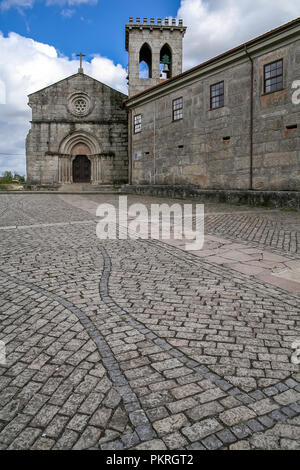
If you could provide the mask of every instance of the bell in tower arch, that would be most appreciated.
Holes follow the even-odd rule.
[[[161,78],[167,79],[172,77],[173,76],[172,57],[172,52],[171,48],[168,44],[164,44],[160,51],[160,64]]]
[[[182,44],[186,29],[182,20],[178,20],[174,19],[171,21],[167,18],[164,22],[158,18],[156,23],[154,18],[150,18],[150,22],[145,18],[137,18],[135,23],[133,18],[129,18],[129,22],[126,26],[126,49],[129,55],[128,75],[129,97],[133,96],[155,86],[160,84],[163,79],[167,79],[182,73],[182,57],[183,49]]]

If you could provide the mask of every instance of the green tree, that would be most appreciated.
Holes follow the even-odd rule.
[[[25,177],[15,172],[14,175],[13,179],[17,180],[21,183],[24,183],[25,181]]]
[[[13,178],[12,172],[10,171],[5,171],[2,173],[3,177],[2,182],[5,183],[11,183]]]

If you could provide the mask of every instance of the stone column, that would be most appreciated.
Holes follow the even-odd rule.
[[[73,164],[72,157],[71,155],[68,159],[67,166],[68,164],[68,181],[69,183],[73,183]]]
[[[68,183],[72,183],[72,167],[71,156],[60,156],[58,160],[58,169],[59,183],[64,184]]]
[[[97,185],[95,184],[100,184],[102,180],[101,175],[101,157],[98,155],[94,155],[90,157],[91,163],[91,183]]]

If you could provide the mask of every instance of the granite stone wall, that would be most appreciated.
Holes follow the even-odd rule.
[[[132,121],[135,115],[142,114],[142,132],[132,135],[132,184],[193,184],[204,189],[250,189],[251,123],[251,62],[247,54],[242,51],[237,61],[206,71],[186,83],[184,77],[176,80],[165,93],[162,88],[153,98],[145,95],[141,100],[141,104],[127,104],[132,111]],[[299,35],[287,44],[276,43],[262,52],[253,55],[254,76],[253,81],[254,92],[253,109],[253,189],[262,190],[300,190],[300,104],[293,103],[292,98],[295,91],[292,87],[295,82],[300,80],[300,42]],[[278,59],[283,59],[284,71],[283,90],[268,94],[264,94],[264,66]],[[222,108],[210,110],[210,86],[224,80],[225,92],[225,104]],[[172,101],[178,97],[183,97],[183,119],[175,122],[172,118]]]
[[[141,20],[138,18],[135,24],[132,17],[126,27],[126,46],[129,56],[129,64],[128,68],[129,76],[129,96],[132,96],[160,83],[161,82],[160,61],[161,50],[165,44],[170,48],[171,54],[171,63],[170,68],[171,76],[176,76],[182,72],[183,50],[183,39],[186,29],[183,25],[182,19],[177,22],[176,18],[172,20],[166,19],[163,23],[161,19],[156,22],[152,19],[145,18]],[[146,43],[149,47],[151,56],[151,77],[147,78],[140,78],[140,53],[141,49]]]
[[[91,161],[92,169],[92,184],[111,184],[126,183],[128,179],[128,125],[127,113],[123,105],[125,95],[81,73],[79,73],[29,96],[29,105],[32,109],[32,122],[26,143],[28,184],[49,185],[63,183],[72,183],[72,162],[76,154],[86,153]],[[81,115],[76,107],[83,105]]]

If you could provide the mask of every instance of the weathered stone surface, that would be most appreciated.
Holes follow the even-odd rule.
[[[100,430],[91,426],[88,426],[83,433],[78,441],[73,448],[75,450],[83,450],[92,447],[99,441],[101,434]]]
[[[188,410],[186,413],[189,418],[193,421],[198,421],[209,416],[213,416],[219,414],[225,409],[216,401],[204,404]]]
[[[224,412],[220,414],[220,419],[227,425],[231,426],[255,417],[256,415],[255,413],[244,406],[239,407],[231,409],[231,410],[224,411]]]
[[[289,405],[293,403],[295,403],[300,400],[300,393],[294,390],[287,390],[287,391],[274,397],[274,400],[281,405]]]
[[[183,47],[182,41],[184,34],[186,28],[181,25],[176,21],[176,25],[172,24],[168,24],[160,21],[160,26],[156,22],[155,27],[149,23],[147,18],[147,23],[142,22],[138,23],[130,22],[126,27],[126,48],[129,54],[129,95],[132,96],[148,88],[161,83],[161,73],[160,69],[161,57],[161,50],[164,44],[168,44],[172,52],[172,65],[170,64],[171,72],[172,77],[182,73]],[[150,65],[149,78],[140,78],[140,52],[145,43],[150,45],[151,52],[151,58],[149,63],[149,58],[142,58]]]
[[[270,436],[262,434],[256,434],[250,439],[250,444],[255,448],[266,450],[274,450],[278,449],[279,445],[278,438],[274,436]]]
[[[91,425],[103,428],[105,428],[112,414],[112,410],[108,408],[103,407],[96,411],[91,419],[90,423]]]
[[[166,449],[208,449],[227,448],[237,442],[237,447],[274,446],[279,449],[297,448],[299,437],[299,368],[282,359],[291,353],[290,346],[299,328],[299,298],[247,275],[235,272],[231,267],[218,265],[202,257],[156,241],[113,240],[98,242],[95,235],[94,207],[108,199],[105,195],[84,196],[27,195],[4,195],[0,196],[0,235],[3,252],[0,273],[0,339],[8,342],[7,366],[0,368],[1,395],[0,448],[61,449],[83,448],[117,450],[133,448],[151,440]],[[295,212],[258,210],[230,206],[208,205],[207,226],[213,233],[220,225],[226,234],[232,225],[236,240],[207,234],[205,257],[221,249],[232,256],[236,251],[256,260],[288,251],[286,258],[262,262],[294,268],[298,266],[298,216]],[[248,394],[223,377],[264,379],[264,386]],[[208,349],[218,365],[213,367],[201,363],[203,348]],[[50,361],[40,363],[40,369],[28,369],[31,363],[41,359],[42,355],[50,356]],[[264,234],[258,233],[253,244],[248,237],[254,225],[261,227]],[[252,435],[262,434],[255,444],[251,444]],[[139,203],[152,204],[152,199],[140,198]],[[116,196],[110,195],[110,201],[115,205]],[[222,418],[230,411],[226,423]],[[136,202],[138,198],[129,198],[129,202]],[[135,348],[122,351],[127,345]],[[161,365],[155,370],[152,364]],[[16,228],[6,228],[13,223]]]
[[[90,167],[91,183],[95,185],[100,184],[126,183],[128,179],[128,154],[127,149],[128,135],[126,110],[123,109],[123,100],[127,97],[115,90],[82,73],[78,73],[29,96],[29,105],[32,109],[32,124],[27,139],[26,147],[27,163],[27,181],[29,185],[39,185],[58,187],[63,184],[73,183],[73,170],[75,155],[85,155]],[[83,101],[83,114],[78,114],[76,107],[76,99]]]
[[[255,125],[251,131],[251,81],[249,77],[251,66],[250,61],[243,58],[212,73],[211,68],[194,69],[190,74],[190,83],[183,83],[180,77],[175,80],[171,89],[163,85],[154,92],[150,89],[147,95],[134,96],[127,104],[133,115],[142,115],[142,131],[132,134],[132,147],[133,183],[141,185],[158,184],[169,184],[171,192],[174,184],[192,184],[203,189],[249,189],[249,184],[251,139],[253,142],[253,188],[257,190],[300,190],[300,181],[298,171],[298,161],[299,143],[296,138],[296,129],[287,129],[279,114],[282,106],[286,109],[285,120],[295,121],[293,114],[295,106],[292,101],[289,89],[293,80],[299,79],[300,74],[298,66],[293,59],[297,53],[298,43],[297,39],[286,46],[282,35],[282,43],[278,49],[279,36],[266,38],[269,48],[258,57],[253,57],[254,83],[254,101],[253,105]],[[284,80],[290,81],[287,77],[293,76],[291,83],[284,86],[283,90],[265,94],[263,89],[264,77],[264,66],[280,59],[284,61]],[[138,77],[135,71],[139,63],[137,59],[138,51],[145,41],[144,31],[135,31],[133,47],[138,46],[130,55],[131,67],[135,67],[129,75],[129,80],[139,83]],[[224,105],[216,109],[210,109],[210,86],[224,82]],[[173,121],[172,103],[181,96],[183,100],[182,119]],[[155,119],[156,139],[150,138],[153,126]],[[155,81],[150,79],[144,82],[144,87],[154,85]],[[155,165],[150,157],[155,154]],[[151,46],[153,39],[147,38]],[[133,93],[143,89],[138,87]]]
[[[222,426],[214,419],[208,419],[197,423],[189,427],[186,427],[182,429],[182,433],[192,442],[197,442],[195,441],[200,440],[222,429]]]
[[[128,417],[126,413],[119,407],[115,412],[110,422],[110,427],[120,432],[123,432],[128,422]]]
[[[146,442],[145,442],[141,444],[134,448],[137,450],[148,450],[146,451],[152,450],[156,451],[161,450],[167,450],[167,448],[163,441],[159,440],[154,440]]]
[[[278,409],[278,405],[277,405],[269,399],[265,399],[252,404],[250,404],[249,407],[259,416],[266,414],[274,410]]]
[[[206,403],[223,397],[226,396],[226,393],[221,390],[222,389],[216,388],[215,389],[211,389],[206,391],[207,392],[200,393],[197,397],[198,402],[202,403]]]
[[[230,445],[230,450],[237,451],[247,451],[251,449],[250,444],[248,442],[243,440],[236,443]]]
[[[283,451],[284,450],[300,450],[300,446],[299,441],[292,440],[288,439],[281,439],[280,441],[280,445]]]
[[[186,397],[198,394],[202,391],[201,387],[200,387],[196,384],[189,384],[184,386],[172,389],[171,393],[172,393],[177,400],[183,399]]]
[[[188,421],[184,414],[177,414],[159,421],[156,421],[153,425],[153,426],[160,436],[161,435],[168,434],[178,430],[182,428],[184,426],[188,425]]]
[[[238,387],[239,387],[246,392],[249,392],[255,390],[257,387],[256,381],[252,378],[236,377],[228,376],[225,378],[234,385]]]
[[[8,448],[10,450],[25,450],[29,449],[40,435],[41,433],[39,429],[36,429],[28,427],[19,434],[16,438],[10,445]]]
[[[163,439],[168,449],[173,450],[179,449],[187,445],[188,443],[188,441],[178,432],[174,432],[176,433],[173,433],[163,437]]]
[[[194,399],[190,397],[167,404],[168,409],[173,413],[179,413],[182,411],[184,411],[192,408],[196,406],[197,406],[197,401]]]

